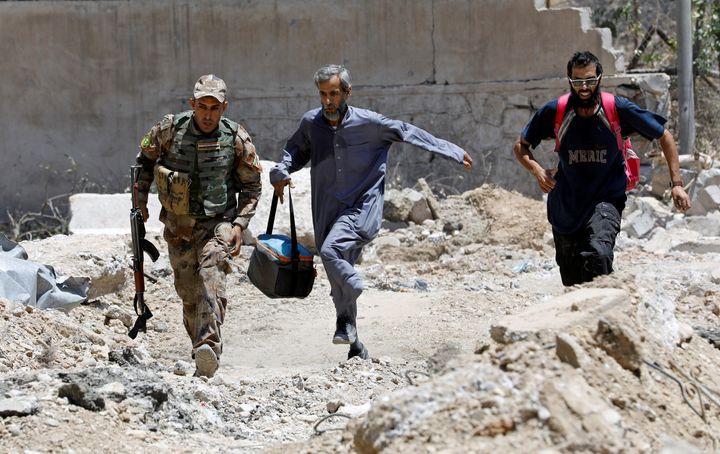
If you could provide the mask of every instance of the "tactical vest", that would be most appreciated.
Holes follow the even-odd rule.
[[[193,112],[187,111],[175,116],[173,120],[174,135],[169,150],[161,159],[160,164],[172,170],[188,174],[191,180],[190,193],[190,213],[197,217],[211,217],[222,214],[228,209],[234,208],[235,202],[229,192],[233,190],[231,181],[235,155],[235,137],[238,130],[238,124],[222,117],[218,128],[210,137],[206,135],[198,136],[189,131]]]

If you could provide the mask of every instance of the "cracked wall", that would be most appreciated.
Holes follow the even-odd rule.
[[[349,66],[354,80],[353,103],[415,124],[467,148],[479,164],[475,172],[454,178],[457,168],[410,147],[396,146],[389,166],[391,181],[406,184],[421,175],[452,192],[490,181],[531,194],[534,190],[519,178],[517,166],[510,159],[510,146],[536,105],[521,105],[538,93],[545,100],[562,92],[565,61],[577,47],[597,52],[610,75],[622,65],[603,44],[606,32],[587,28],[587,14],[576,10],[536,10],[535,0],[285,0],[167,0],[112,1],[0,2],[0,93],[9,107],[0,111],[0,151],[5,169],[0,184],[2,214],[7,209],[37,209],[46,197],[77,189],[83,176],[102,191],[124,191],[128,186],[129,170],[140,136],[166,113],[184,110],[193,81],[201,74],[214,72],[228,81],[230,105],[226,115],[248,127],[264,159],[279,159],[284,140],[292,133],[303,111],[319,105],[311,79],[316,67],[337,61]]]

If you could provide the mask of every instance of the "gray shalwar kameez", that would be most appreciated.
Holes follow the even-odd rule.
[[[285,145],[283,159],[270,172],[270,181],[274,183],[290,178],[291,173],[303,168],[310,160],[312,209],[315,239],[329,281],[338,319],[343,318],[355,325],[358,296],[362,293],[363,283],[354,266],[363,246],[375,238],[379,230],[382,218],[387,155],[392,142],[406,142],[436,154],[463,163],[464,151],[450,142],[440,139],[417,127],[401,121],[389,119],[375,112],[349,106],[339,126],[333,127],[324,119],[321,107],[305,113],[299,127]]]

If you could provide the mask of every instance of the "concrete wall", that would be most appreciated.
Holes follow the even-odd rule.
[[[537,10],[535,0],[204,0],[128,1],[72,1],[0,2],[0,94],[6,106],[0,112],[0,157],[3,162],[0,209],[36,209],[46,196],[80,190],[123,191],[128,185],[128,169],[143,133],[165,113],[183,110],[193,82],[201,74],[213,72],[224,78],[230,87],[228,116],[247,125],[264,159],[278,159],[285,140],[293,131],[302,112],[318,104],[311,78],[316,67],[338,61],[349,66],[354,79],[353,104],[380,110],[387,115],[409,121],[468,148],[481,166],[458,184],[467,189],[487,179],[526,191],[531,190],[518,180],[518,167],[508,161],[511,142],[538,103],[561,92],[566,61],[575,49],[590,49],[600,56],[609,75],[623,67],[608,45],[608,32],[590,29],[588,13],[577,10]],[[445,177],[458,168],[427,163],[429,156],[409,147],[397,147],[392,175],[405,182],[431,171],[430,179],[456,184]],[[421,161],[420,167],[407,166],[405,157]]]

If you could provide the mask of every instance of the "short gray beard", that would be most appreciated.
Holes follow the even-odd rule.
[[[347,109],[347,103],[343,101],[334,113],[327,112],[325,108],[322,109],[323,115],[328,121],[333,122],[337,121],[343,116]]]
[[[341,114],[339,110],[336,110],[336,111],[332,113],[328,112],[324,109],[323,110],[323,116],[328,120],[332,122],[338,121],[340,117]]]

